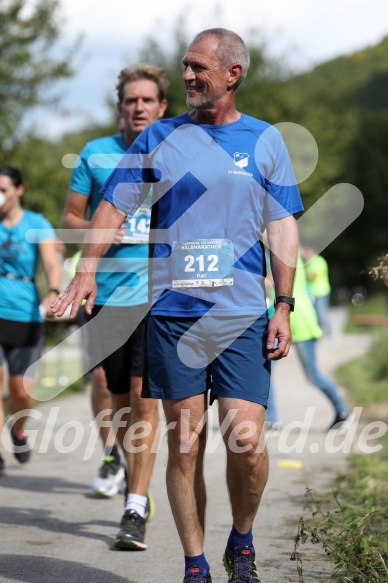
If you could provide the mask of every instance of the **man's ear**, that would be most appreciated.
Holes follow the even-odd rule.
[[[228,87],[231,88],[235,85],[241,76],[242,74],[242,65],[238,63],[233,63],[235,64],[230,65],[229,70],[228,83]]]
[[[165,99],[164,99],[160,102],[159,109],[159,119],[161,119],[163,117],[166,110],[168,106],[168,101]]]
[[[120,118],[122,115],[122,103],[117,101],[116,106],[119,116]]]

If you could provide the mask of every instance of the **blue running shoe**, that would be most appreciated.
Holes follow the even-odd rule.
[[[242,547],[235,547],[232,551],[226,548],[223,560],[225,568],[229,576],[228,583],[250,582],[261,583],[258,574],[255,559],[255,551],[253,547],[246,546]]]
[[[182,583],[212,583],[212,581],[210,573],[207,574],[205,570],[201,571],[200,567],[194,565],[187,570],[184,578]]]

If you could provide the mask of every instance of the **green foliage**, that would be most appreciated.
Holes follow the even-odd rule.
[[[297,568],[299,576],[299,583],[304,583],[303,568],[303,562],[299,549],[300,545],[309,542],[322,548],[331,561],[333,572],[330,580],[347,581],[351,583],[383,583],[387,581],[388,571],[388,555],[387,551],[388,533],[388,513],[375,507],[367,509],[360,504],[352,504],[345,502],[335,492],[332,500],[327,502],[329,509],[325,511],[323,502],[315,500],[311,490],[306,490],[310,502],[312,519],[300,517],[296,536],[294,540],[295,544],[291,559],[297,561]]]
[[[388,337],[387,333],[382,333],[378,338],[374,345],[373,350],[373,358],[369,360],[373,362],[371,362],[371,375],[372,379],[377,381],[384,380],[388,381],[388,361],[387,357],[388,351]]]
[[[311,103],[326,103],[330,109],[340,108],[339,114],[354,106],[360,109],[366,108],[370,111],[375,108],[372,104],[375,100],[377,107],[385,109],[387,105],[386,94],[388,38],[387,36],[379,44],[346,56],[342,56],[317,66],[313,71],[294,77],[288,84],[288,91],[294,102],[303,111],[306,100]],[[299,91],[303,85],[303,93]]]
[[[379,44],[348,56],[341,57],[321,65],[309,72],[289,79],[282,87],[289,107],[289,121],[299,123],[307,128],[316,139],[319,149],[319,162],[312,176],[299,186],[307,209],[331,187],[342,182],[352,183],[361,190],[365,201],[364,210],[358,219],[325,250],[325,257],[329,262],[331,279],[334,287],[345,285],[349,287],[362,284],[369,289],[371,284],[366,275],[366,268],[372,264],[375,258],[386,250],[385,200],[385,187],[387,180],[386,154],[388,146],[388,102],[386,98],[386,88],[388,81],[388,36]]]
[[[238,90],[236,94],[236,102],[238,110],[247,114],[274,124],[283,121],[287,118],[287,106],[282,89],[284,72],[276,62],[269,59],[266,53],[266,45],[257,40],[256,43],[249,46],[251,61],[250,68],[247,76],[242,85]]]
[[[335,374],[340,384],[346,388],[354,402],[361,404],[366,404],[383,403],[387,402],[388,388],[388,336],[387,331],[383,329],[380,333],[376,335],[376,339],[367,354],[349,363],[342,365],[336,369]]]
[[[33,4],[24,0],[0,0],[0,77],[0,144],[3,148],[10,149],[20,136],[21,123],[24,117],[33,106],[48,103],[47,95],[43,95],[43,90],[47,90],[53,82],[72,76],[72,70],[70,64],[75,47],[61,58],[55,58],[50,55],[52,47],[60,37],[61,23],[58,16],[59,0],[39,0]]]
[[[115,133],[115,122],[108,126],[95,126],[82,131],[64,136],[60,141],[53,143],[35,135],[26,135],[24,139],[7,155],[6,162],[21,169],[27,187],[24,202],[26,208],[43,214],[52,224],[55,228],[59,229],[67,191],[71,170],[63,166],[62,159],[64,155],[72,153],[78,154],[87,142],[101,136]]]

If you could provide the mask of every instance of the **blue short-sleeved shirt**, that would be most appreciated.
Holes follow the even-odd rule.
[[[24,209],[22,217],[17,225],[9,227],[0,222],[0,274],[9,274],[34,280],[37,269],[39,256],[39,249],[38,244],[46,240],[56,239],[56,234],[50,223],[40,214]],[[23,280],[0,276],[0,318],[22,322],[43,322],[39,310],[40,299],[34,281]],[[28,230],[33,229],[33,237],[28,236]]]
[[[97,290],[96,305],[102,305],[107,304],[113,306],[139,305],[147,302],[148,296],[147,288],[148,278],[148,247],[150,220],[150,201],[145,201],[140,210],[133,216],[128,217],[127,230],[124,244],[111,246],[100,265],[96,276]],[[73,169],[69,186],[73,191],[89,197],[88,204],[92,217],[98,207],[102,199],[100,192],[101,187],[127,151],[127,147],[121,134],[93,140],[87,144],[80,154],[80,164]],[[114,298],[110,297],[115,293]]]
[[[153,205],[152,210],[150,260],[152,314],[178,317],[252,315],[260,316],[266,310],[264,285],[265,261],[261,238],[267,222],[283,218],[304,210],[287,150],[279,132],[267,123],[242,114],[238,121],[223,125],[201,125],[193,122],[188,113],[171,119],[159,120],[144,130],[129,150],[128,154],[111,175],[101,191],[106,199],[123,212],[134,213],[153,185]]]

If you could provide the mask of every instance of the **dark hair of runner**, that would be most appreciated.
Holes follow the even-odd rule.
[[[12,166],[8,165],[1,165],[0,168],[0,175],[7,176],[11,179],[12,182],[15,187],[18,187],[23,184],[23,178],[21,172],[16,168]]]

